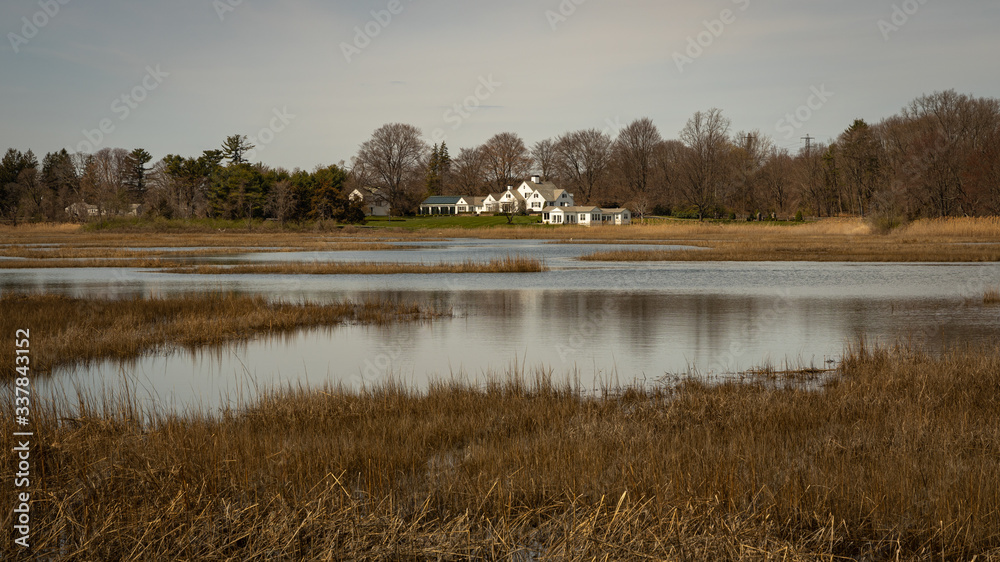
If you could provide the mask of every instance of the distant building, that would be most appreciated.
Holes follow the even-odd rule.
[[[518,212],[522,210],[527,210],[526,202],[524,197],[519,191],[515,190],[510,186],[507,191],[499,195],[496,212]]]
[[[349,195],[349,200],[354,201],[361,200],[364,208],[365,215],[370,216],[385,217],[390,215],[390,205],[382,190],[376,188],[366,187],[353,190]]]
[[[547,207],[566,207],[575,205],[574,196],[563,189],[558,188],[553,182],[542,182],[540,176],[532,176],[531,180],[523,182],[518,191],[526,202],[526,208],[528,212],[539,213]]]
[[[457,209],[459,214],[479,214],[487,198],[479,196],[465,196],[459,201]]]
[[[535,182],[533,177],[533,182],[525,182],[517,191],[510,186],[506,192],[491,194],[485,197],[467,196],[431,196],[420,204],[420,215],[450,215],[510,212],[523,209],[527,211],[534,210],[542,215],[542,224],[591,226],[612,225],[620,226],[631,224],[631,211],[623,208],[602,208],[595,206],[573,206],[573,195],[557,188]],[[547,203],[544,207],[536,204],[541,202]]]
[[[108,209],[101,209],[99,206],[82,202],[77,202],[63,209],[68,216],[78,219],[86,219],[98,217],[115,216],[127,216],[138,217],[142,211],[142,206],[139,204],[133,204],[127,205],[122,211],[114,212]]]
[[[469,206],[463,196],[433,196],[428,198],[420,204],[420,214],[425,215],[455,215],[459,214],[459,207],[466,208]]]
[[[631,213],[626,209],[614,208],[604,209],[597,207],[581,206],[557,207],[553,206],[543,209],[542,214],[543,224],[592,226],[613,225],[621,226],[631,224]]]

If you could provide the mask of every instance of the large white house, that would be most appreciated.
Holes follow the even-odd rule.
[[[540,176],[532,176],[531,180],[523,182],[517,191],[525,200],[527,211],[537,213],[548,207],[569,207],[575,205],[573,194],[559,188],[553,182],[542,182]]]
[[[621,226],[631,224],[631,214],[627,209],[615,208],[603,209],[599,207],[583,206],[555,207],[551,206],[542,210],[542,224],[561,225],[575,225],[588,226],[615,225]]]
[[[420,205],[420,214],[436,214],[495,213],[523,211],[537,214],[549,207],[573,207],[575,203],[573,194],[559,188],[553,182],[543,182],[539,176],[532,176],[530,180],[524,182],[516,188],[509,186],[506,191],[489,194],[485,197],[459,196],[437,196],[429,198]]]
[[[390,206],[388,200],[380,189],[368,187],[353,190],[349,195],[349,200],[354,201],[361,200],[363,205],[366,216],[375,216],[384,217],[389,215],[390,211]]]

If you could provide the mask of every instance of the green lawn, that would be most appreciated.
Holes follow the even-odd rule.
[[[391,222],[386,217],[367,217],[366,226],[379,227],[386,227],[416,229],[431,228],[479,228],[501,226],[541,225],[541,216],[514,216],[513,225],[508,225],[507,217],[501,216],[426,216],[402,218],[394,217]]]

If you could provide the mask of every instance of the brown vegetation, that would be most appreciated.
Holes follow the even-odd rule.
[[[1000,262],[1000,246],[959,247],[936,244],[912,244],[904,246],[890,243],[843,242],[839,244],[822,241],[799,241],[784,244],[765,240],[756,240],[736,243],[717,243],[702,250],[617,250],[596,252],[580,257],[585,261],[611,261],[630,262],[653,261],[804,261],[827,262]]]
[[[58,224],[22,224],[15,227],[0,225],[0,241],[13,246],[0,249],[0,255],[25,256],[24,252],[37,251],[51,251],[62,252],[92,248],[113,252],[125,248],[141,251],[145,248],[206,248],[210,251],[233,249],[243,252],[257,251],[295,251],[299,250],[320,251],[353,251],[401,249],[387,243],[402,240],[393,234],[370,238],[360,238],[358,228],[330,233],[275,231],[239,231],[197,230],[180,232],[162,231],[105,231],[87,232],[80,225]],[[26,244],[47,244],[64,246],[50,249],[16,248]],[[54,255],[50,257],[110,257],[110,253],[90,256]]]
[[[984,304],[993,305],[1000,304],[1000,288],[990,288],[985,291],[983,300]]]
[[[441,262],[436,264],[412,263],[348,262],[297,262],[266,264],[216,265],[202,265],[178,267],[165,270],[169,273],[194,274],[303,274],[326,275],[346,274],[359,275],[418,274],[464,273],[526,273],[547,271],[545,265],[538,259],[522,256],[505,256],[507,257],[486,261],[468,260],[456,263]]]
[[[102,358],[131,358],[164,346],[203,346],[241,340],[262,334],[274,334],[312,326],[330,326],[351,322],[382,323],[430,318],[436,314],[415,304],[373,300],[361,303],[347,302],[328,304],[272,302],[262,297],[233,294],[190,295],[167,297],[112,299],[85,299],[51,295],[6,294],[0,297],[0,333],[14,334],[16,329],[31,329],[31,368],[36,372],[46,371],[57,365]],[[15,364],[13,346],[0,346],[0,379],[13,378]]]
[[[629,388],[595,397],[552,381],[544,372],[528,383],[519,372],[480,388],[443,382],[420,394],[393,384],[363,390],[287,391],[267,395],[247,411],[179,418],[157,413],[149,423],[134,399],[83,400],[71,415],[50,405],[36,407],[32,541],[38,553],[57,553],[65,559],[222,559],[465,560],[471,559],[660,560],[973,560],[1000,556],[1000,360],[996,350],[956,352],[939,357],[900,348],[860,348],[848,353],[839,376],[817,391],[748,382],[713,385],[692,381],[661,389]],[[0,416],[0,463],[14,467],[12,416]],[[0,521],[10,529],[12,512],[5,510]],[[11,480],[4,478],[2,494],[11,497]]]
[[[768,260],[791,261],[1000,261],[1000,217],[921,220],[895,229],[888,234],[878,234],[868,222],[857,219],[831,219],[804,224],[760,223],[720,223],[670,220],[620,227],[503,227],[467,229],[457,228],[417,230],[393,229],[364,230],[342,235],[291,233],[98,233],[82,232],[64,227],[0,227],[4,240],[14,244],[49,243],[66,245],[60,252],[79,252],[74,257],[91,256],[112,257],[99,252],[115,248],[176,247],[219,248],[220,254],[234,248],[280,248],[308,250],[378,250],[396,248],[387,244],[391,241],[426,241],[450,238],[516,239],[547,239],[572,242],[603,241],[676,244],[703,247],[708,249],[652,253],[599,255],[590,259],[647,260]],[[86,267],[106,267],[110,266],[147,267],[141,264],[93,262]],[[18,260],[0,260],[0,268],[31,267]],[[78,264],[59,265],[49,259],[42,267],[82,267]],[[44,251],[11,248],[7,252]],[[163,253],[165,259],[183,256]],[[144,253],[142,260],[159,257]],[[171,267],[167,263],[148,267]]]
[[[595,252],[580,258],[589,261],[833,261],[858,262],[1000,262],[1000,219],[952,219],[919,221],[886,235],[874,234],[866,224],[860,221],[827,221],[801,226],[727,225],[685,226],[677,229],[677,234],[685,237],[670,241],[705,248],[700,250],[623,250]]]
[[[56,259],[34,260],[0,260],[0,270],[7,269],[57,269],[80,268],[152,268],[181,267],[185,265],[183,261],[168,260],[157,258],[111,258],[107,259]]]

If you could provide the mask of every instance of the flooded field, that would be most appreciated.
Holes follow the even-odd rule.
[[[458,377],[473,382],[514,367],[551,370],[556,376],[577,378],[584,386],[657,380],[670,375],[723,376],[764,365],[823,369],[836,363],[845,346],[863,336],[884,341],[913,340],[934,348],[959,343],[990,345],[1000,339],[1000,310],[982,305],[983,289],[1000,281],[1000,265],[785,263],[615,263],[578,261],[598,244],[555,244],[542,240],[451,240],[432,243],[398,243],[398,249],[379,251],[252,253],[191,258],[227,263],[314,261],[454,262],[520,255],[543,259],[549,271],[524,274],[342,275],[176,275],[150,270],[124,268],[0,270],[0,290],[47,292],[81,296],[163,295],[201,291],[238,291],[286,301],[330,301],[376,297],[425,303],[452,313],[451,318],[386,327],[352,326],[315,330],[199,351],[167,350],[125,363],[110,361],[56,370],[50,378],[37,380],[40,392],[95,392],[119,388],[125,379],[144,398],[172,408],[213,407],[227,400],[252,398],[259,389],[276,385],[371,384],[392,376],[421,389],[430,379]],[[630,247],[604,244],[601,248]]]

